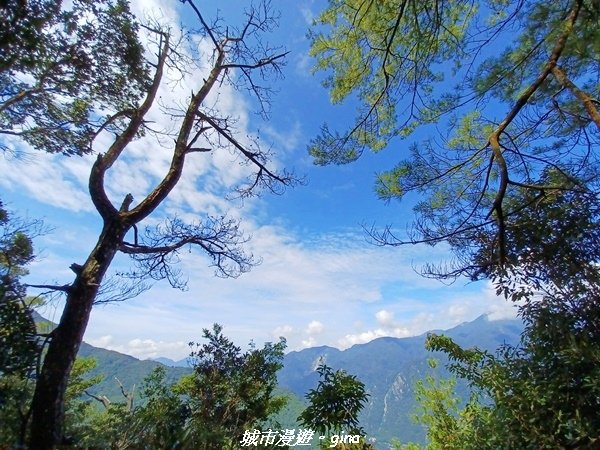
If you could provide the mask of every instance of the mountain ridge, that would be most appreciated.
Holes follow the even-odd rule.
[[[425,430],[412,422],[410,417],[416,407],[414,387],[416,382],[432,372],[428,362],[429,358],[437,358],[440,363],[433,375],[447,379],[450,375],[444,366],[447,360],[444,354],[437,352],[427,352],[424,346],[428,333],[446,334],[463,347],[475,347],[492,352],[504,344],[517,344],[524,325],[517,319],[490,319],[489,315],[482,315],[471,321],[464,322],[446,330],[434,330],[410,337],[378,337],[366,343],[359,343],[342,350],[326,345],[291,351],[285,354],[282,368],[278,373],[279,388],[294,395],[293,404],[300,404],[309,390],[315,388],[319,379],[316,369],[323,362],[336,370],[342,369],[355,376],[363,383],[370,397],[360,417],[360,421],[368,437],[374,437],[383,449],[394,437],[404,441],[424,442]],[[88,375],[104,375],[104,380],[89,391],[97,395],[105,395],[113,401],[124,401],[120,385],[129,391],[135,391],[146,377],[158,366],[164,366],[168,383],[174,383],[182,376],[191,372],[186,359],[175,361],[164,357],[151,360],[141,360],[129,355],[90,345],[83,342],[78,356],[94,357],[98,364]],[[470,393],[465,383],[458,381],[456,390],[465,400]],[[299,428],[299,424],[286,421],[287,426]],[[42,318],[47,328],[53,323]]]
[[[393,437],[400,438],[404,441],[424,442],[425,430],[410,420],[416,406],[414,387],[416,382],[432,372],[428,362],[430,358],[437,358],[440,363],[433,375],[442,378],[451,377],[444,365],[448,362],[446,356],[438,352],[427,352],[424,346],[428,333],[446,334],[463,347],[475,347],[492,352],[505,344],[517,344],[524,325],[518,319],[492,319],[487,315],[483,315],[470,322],[465,322],[446,330],[433,330],[416,336],[399,338],[391,337],[379,337],[366,343],[356,344],[344,350],[339,350],[329,347],[312,348],[286,354],[283,369],[277,374],[280,386],[301,397],[318,383],[318,376],[314,370],[318,361],[322,361],[333,368],[345,370],[363,382],[370,396],[368,403],[360,416],[361,424],[369,437],[374,437],[380,442],[388,444]],[[468,386],[458,381],[457,390],[463,399],[468,398]]]

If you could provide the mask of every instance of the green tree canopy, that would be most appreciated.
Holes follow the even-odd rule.
[[[538,449],[595,449],[600,441],[600,423],[597,412],[600,405],[600,387],[599,378],[600,350],[598,346],[598,301],[594,299],[595,307],[586,306],[587,311],[594,310],[588,321],[582,319],[581,311],[573,311],[564,298],[554,299],[546,297],[543,304],[528,309],[526,330],[519,346],[505,346],[494,356],[476,349],[464,350],[447,337],[431,335],[428,339],[428,348],[445,352],[453,362],[450,367],[456,376],[468,379],[475,393],[463,408],[458,408],[458,401],[451,392],[452,385],[430,383],[428,388],[421,387],[421,406],[423,410],[419,420],[428,427],[428,449],[496,449],[501,448]]]
[[[28,403],[32,390],[32,380],[35,374],[42,347],[32,315],[32,300],[26,297],[26,290],[19,278],[27,274],[26,266],[34,259],[32,238],[41,232],[41,223],[37,221],[29,221],[16,217],[6,210],[0,200],[0,446],[8,446],[23,445],[25,438],[25,431],[28,419]]]
[[[302,425],[311,429],[322,435],[347,433],[348,434],[361,434],[362,430],[359,425],[358,415],[366,403],[369,395],[365,390],[364,384],[353,375],[348,374],[343,370],[335,370],[322,363],[317,369],[320,378],[317,387],[309,391],[306,395],[309,405],[298,418]]]
[[[377,152],[397,138],[407,137],[418,127],[440,134],[415,144],[396,166],[376,177],[376,191],[384,200],[399,199],[410,193],[419,194],[414,225],[407,238],[390,227],[370,233],[377,243],[392,245],[447,242],[456,256],[448,266],[426,266],[425,273],[439,277],[492,278],[499,292],[512,300],[525,300],[520,312],[526,324],[520,346],[503,348],[496,357],[475,349],[465,350],[445,337],[430,337],[430,348],[448,353],[455,374],[468,379],[478,393],[461,411],[449,393],[452,385],[442,384],[420,389],[430,412],[423,417],[432,438],[428,448],[484,449],[595,448],[599,445],[598,394],[599,243],[598,239],[600,106],[600,6],[596,0],[510,2],[501,0],[464,1],[412,0],[330,0],[311,34],[315,69],[326,72],[324,83],[335,103],[350,99],[358,104],[357,118],[347,131],[340,133],[325,127],[309,148],[317,164],[354,162],[367,148]]]
[[[460,256],[450,267],[429,268],[425,271],[436,276],[479,275],[516,257],[507,241],[510,227],[516,230],[513,218],[539,205],[538,199],[561,195],[565,190],[594,197],[598,188],[597,146],[600,138],[599,89],[598,85],[600,50],[600,9],[594,0],[513,2],[498,0],[467,1],[409,0],[330,0],[313,28],[311,53],[316,59],[315,70],[326,72],[324,82],[334,102],[352,99],[359,103],[356,119],[346,132],[337,132],[325,127],[309,148],[317,164],[346,163],[356,160],[367,148],[378,152],[395,137],[407,137],[420,125],[441,124],[442,134],[412,145],[409,152],[397,166],[377,176],[376,189],[382,199],[398,199],[412,192],[420,194],[413,231],[406,239],[393,229],[373,230],[372,235],[379,243],[395,245],[413,242],[435,244],[446,240]]]
[[[223,335],[221,326],[215,324],[212,330],[203,329],[203,337],[208,341],[202,344],[193,344],[190,360],[194,371],[192,375],[182,380],[178,389],[189,398],[188,407],[191,415],[187,438],[187,444],[195,448],[217,449],[236,448],[241,441],[244,431],[259,428],[273,414],[279,411],[285,405],[285,399],[273,395],[277,384],[276,372],[283,367],[283,357],[286,344],[282,337],[278,343],[266,343],[262,349],[256,349],[252,343],[249,350],[244,352]]]
[[[38,233],[40,224],[36,222],[29,223],[12,215],[4,208],[0,200],[0,376],[15,374],[23,376],[29,375],[34,368],[40,350],[35,325],[31,316],[31,311],[25,296],[25,287],[20,283],[19,278],[28,273],[25,267],[34,257],[32,237]]]
[[[21,139],[39,150],[70,155],[92,152],[92,141],[101,130],[118,131],[123,125],[122,121],[133,108],[149,84],[148,69],[143,57],[144,50],[137,37],[138,27],[125,0],[75,0],[68,9],[61,1],[36,0],[30,1],[9,0],[0,3],[0,138],[0,150],[15,150],[19,144],[10,137]]]

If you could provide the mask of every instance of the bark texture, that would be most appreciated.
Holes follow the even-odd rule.
[[[116,253],[119,245],[128,230],[127,226],[116,216],[112,221],[106,222],[96,245],[83,266],[79,269],[74,282],[69,289],[64,310],[58,325],[52,333],[52,337],[36,387],[32,403],[32,423],[30,441],[30,448],[35,449],[53,448],[53,444],[62,442],[62,427],[64,416],[64,397],[70,373],[84,335],[90,315],[100,284]]]

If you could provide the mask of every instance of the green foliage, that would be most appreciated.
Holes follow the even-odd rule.
[[[0,204],[0,445],[21,445],[24,440],[26,423],[28,419],[28,406],[32,388],[32,382],[41,348],[32,314],[31,305],[33,301],[26,298],[25,289],[18,279],[27,273],[25,266],[33,259],[32,237],[40,231],[39,222],[27,222],[13,216]]]
[[[33,392],[33,384],[30,379],[14,374],[4,374],[0,376],[0,447],[7,448],[18,448],[24,446],[26,435],[26,428],[29,412],[28,408]]]
[[[499,374],[497,383],[489,388],[496,392],[497,416],[501,417],[504,431],[516,448],[596,448],[600,442],[600,419],[597,413],[600,403],[600,336],[597,324],[600,317],[600,301],[597,293],[591,292],[584,298],[566,298],[561,295],[546,295],[541,302],[530,306],[524,314],[528,323],[520,348],[508,348],[504,350],[499,361],[490,368]]]
[[[464,46],[465,33],[477,9],[476,3],[464,1],[445,2],[441,8],[433,1],[390,1],[368,2],[361,0],[331,0],[327,8],[315,22],[319,26],[310,36],[312,42],[311,55],[316,57],[315,71],[328,71],[324,84],[330,91],[332,101],[337,103],[356,93],[361,104],[355,124],[347,134],[337,135],[326,128],[310,147],[310,151],[318,164],[345,163],[355,160],[367,146],[375,151],[383,148],[391,136],[410,133],[417,124],[430,121],[426,114],[419,114],[419,108],[411,108],[403,122],[397,123],[397,98],[413,97],[413,89],[417,89],[422,100],[430,98],[435,84],[443,79],[442,71],[434,66],[448,60],[456,60],[465,55]]]
[[[458,408],[458,399],[454,398],[452,381],[437,381],[431,376],[417,387],[422,412],[418,420],[429,428],[427,449],[488,449],[507,448],[532,449],[596,448],[600,440],[600,420],[597,413],[600,403],[600,350],[597,327],[600,305],[596,299],[588,298],[585,306],[587,315],[573,309],[573,305],[561,298],[546,297],[543,301],[524,310],[527,325],[520,346],[504,346],[495,357],[477,349],[464,350],[448,337],[432,335],[428,337],[428,348],[445,352],[452,362],[450,370],[470,382],[475,393],[463,408]]]
[[[598,111],[598,60],[600,53],[600,10],[589,1],[534,2],[405,0],[399,1],[330,0],[317,20],[310,35],[316,71],[325,73],[324,85],[329,89],[333,102],[348,100],[359,103],[356,119],[344,133],[324,127],[308,148],[316,164],[343,164],[356,160],[366,148],[377,152],[395,137],[406,137],[419,126],[436,123],[441,134],[413,145],[396,167],[377,175],[376,192],[384,200],[399,199],[412,192],[420,195],[413,229],[406,240],[388,230],[371,234],[378,243],[394,245],[421,241],[432,245],[447,241],[457,256],[449,265],[424,267],[427,275],[450,278],[465,274],[477,279],[519,257],[507,240],[519,234],[518,222],[525,215],[534,220],[546,202],[529,201],[535,197],[587,192],[591,197],[598,196],[598,166],[594,148],[600,141],[600,115]],[[551,170],[563,176],[546,177]]]
[[[367,401],[369,395],[366,393],[364,384],[353,375],[348,374],[343,370],[335,371],[330,367],[322,363],[317,369],[320,379],[316,388],[309,391],[306,395],[309,405],[298,418],[303,426],[313,430],[323,436],[328,435],[353,434],[362,434],[362,430],[359,425],[358,415]],[[325,447],[329,446],[329,441],[321,444]]]
[[[426,379],[425,383],[421,382],[417,382],[416,393],[416,397],[425,413],[418,419],[428,428],[428,448],[432,449],[457,448],[457,443],[463,446],[459,448],[467,448],[467,444],[462,435],[458,416],[458,407],[459,399],[453,396],[453,390],[456,384],[454,380],[435,380],[430,374]]]
[[[35,325],[31,316],[31,312],[28,305],[23,298],[12,298],[8,292],[0,292],[0,349],[0,376],[14,374],[26,376],[33,371],[40,349]]]
[[[137,37],[137,26],[125,0],[105,0],[99,1],[75,0],[70,10],[62,8],[62,2],[39,0],[25,2],[10,0],[0,5],[0,121],[0,136],[17,136],[35,148],[53,153],[78,154],[91,152],[91,141],[103,127],[113,131],[120,127],[119,120],[107,120],[116,111],[130,108],[139,99],[148,82],[147,68],[143,61],[143,49]],[[4,140],[0,148],[5,150],[16,148]]]
[[[510,203],[532,205],[527,209],[522,208],[507,220],[506,244],[510,255],[504,270],[487,270],[486,275],[496,282],[499,292],[514,301],[530,298],[534,292],[544,292],[553,295],[559,294],[569,299],[594,295],[600,285],[600,269],[596,263],[600,257],[600,201],[595,193],[577,188],[536,193],[522,189],[510,197]],[[566,179],[565,175],[555,170],[548,170],[541,176],[541,183],[552,184],[560,183],[567,187],[574,186],[575,180]],[[490,257],[482,249],[475,257],[480,261]]]
[[[190,412],[189,407],[185,402],[166,382],[166,374],[164,368],[160,367],[145,379],[141,394],[146,403],[134,413],[139,424],[139,430],[137,434],[138,444],[150,448],[174,448],[183,441],[186,422]]]
[[[418,381],[416,385],[416,396],[419,406],[414,418],[415,421],[425,426],[427,430],[427,444],[422,447],[415,443],[402,444],[398,441],[394,443],[394,448],[400,450],[451,450],[495,448],[488,445],[488,435],[481,434],[482,423],[490,424],[490,407],[480,402],[479,391],[475,391],[464,407],[460,398],[455,394],[456,378],[441,379],[431,372],[425,379]],[[457,350],[456,345],[442,336],[436,336],[433,340],[443,338],[444,344],[450,344],[452,351]],[[437,361],[431,360],[430,367],[434,369],[437,367]]]
[[[33,260],[33,250],[31,238],[27,233],[35,231],[38,227],[39,223],[35,222],[28,223],[18,218],[12,217],[10,213],[4,209],[2,202],[0,201],[0,274],[4,288],[5,296],[10,293],[9,289],[13,279],[28,274],[24,266]]]
[[[29,420],[29,407],[33,393],[35,380],[33,376],[27,377],[11,374],[0,377],[0,389],[2,405],[0,409],[0,444],[10,446],[23,447],[25,441],[27,420]],[[86,377],[87,373],[95,367],[96,361],[92,358],[77,358],[69,382],[65,404],[66,419],[65,423],[67,440],[73,442],[81,442],[94,433],[93,422],[98,413],[92,400],[84,397],[86,391],[101,380],[100,376]]]
[[[97,361],[94,357],[81,357],[76,360],[70,376],[65,399],[65,443],[82,448],[176,448],[186,449],[209,448],[237,448],[244,430],[265,428],[279,429],[279,424],[272,419],[285,407],[287,395],[276,395],[276,372],[281,368],[285,341],[274,344],[268,343],[260,350],[251,345],[250,350],[243,352],[222,335],[222,328],[216,324],[212,331],[204,330],[204,336],[209,342],[203,345],[194,344],[192,354],[193,372],[176,383],[169,382],[165,368],[159,365],[143,380],[138,400],[134,385],[128,392],[118,379],[112,381],[120,387],[121,399],[107,397],[96,388],[103,378],[96,369]],[[29,407],[33,393],[34,379],[13,373],[0,376],[0,445],[20,446],[25,441]]]
[[[510,220],[506,235],[506,244],[511,256],[503,269],[491,269],[486,273],[496,284],[498,293],[521,303],[520,312],[525,324],[520,345],[502,347],[495,356],[477,349],[463,349],[447,336],[430,335],[427,340],[427,349],[445,352],[451,361],[450,370],[470,383],[476,394],[463,409],[456,409],[453,403],[432,402],[434,393],[443,393],[442,398],[452,398],[442,388],[431,389],[421,400],[426,412],[420,419],[428,426],[429,448],[437,448],[438,443],[451,441],[451,436],[460,436],[461,445],[453,448],[491,449],[504,448],[535,449],[596,448],[600,442],[600,422],[597,412],[600,407],[600,333],[598,327],[600,316],[600,280],[597,263],[600,250],[598,238],[598,201],[595,195],[585,190],[569,189],[537,193],[522,188],[509,201],[532,204],[530,209],[521,208]],[[559,178],[565,185],[571,181],[561,171],[549,170],[543,174],[543,183],[554,183]]]
[[[192,345],[193,350],[190,356],[193,368],[193,374],[181,380],[177,387],[178,392],[189,396],[190,422],[186,438],[186,442],[199,448],[233,448],[241,439],[245,430],[260,428],[262,423],[284,406],[285,402],[282,397],[274,397],[273,393],[277,385],[276,372],[282,367],[283,353],[286,344],[283,338],[276,344],[268,343],[261,349],[256,349],[252,343],[249,351],[243,352],[223,335],[221,326],[215,324],[212,330],[205,329],[203,336],[208,342]]]
[[[86,422],[86,427],[81,434],[71,437],[72,444],[82,448],[113,448],[117,449],[140,448],[136,446],[139,439],[136,434],[137,430],[137,423],[134,416],[131,411],[127,409],[126,403],[121,402],[119,403],[111,403],[104,410],[93,409],[89,411]]]
[[[85,396],[88,389],[101,381],[101,376],[88,376],[90,371],[96,366],[96,360],[92,358],[78,358],[75,362],[69,381],[65,403],[65,412],[66,442],[91,443],[90,439],[97,431],[99,412],[95,405],[95,400]],[[27,421],[29,420],[29,408],[34,389],[35,378],[33,374],[28,377],[12,374],[0,376],[0,389],[2,404],[0,411],[0,445],[23,447],[25,442]],[[103,446],[108,440],[96,440],[97,446]]]
[[[89,372],[96,367],[97,361],[93,358],[77,358],[71,372],[65,398],[65,421],[66,435],[70,441],[79,441],[83,437],[90,434],[91,422],[92,417],[96,414],[95,400],[86,396],[87,391],[92,387],[102,381],[102,375],[89,376]]]
[[[126,397],[126,401],[116,402],[108,401],[107,397],[97,397],[104,402],[102,410],[89,411],[87,418],[87,432],[79,436],[75,441],[80,445],[87,447],[105,447],[109,445],[113,448],[183,448],[184,431],[189,412],[186,407],[184,398],[174,392],[171,385],[167,383],[165,368],[158,367],[143,380],[139,406],[134,407],[134,388],[129,392],[122,391]]]
[[[101,411],[86,408],[90,401],[67,402],[69,409],[67,417],[75,417],[79,411],[84,411],[84,417],[79,417],[79,429],[70,426],[72,442],[86,447],[143,448],[217,449],[237,448],[245,430],[260,429],[266,426],[271,417],[282,409],[285,404],[285,397],[274,395],[276,384],[276,373],[281,366],[285,344],[283,340],[275,344],[268,343],[260,350],[253,346],[244,353],[223,335],[221,326],[215,324],[212,330],[204,330],[204,337],[209,342],[202,344],[191,344],[193,350],[190,356],[194,370],[174,384],[168,383],[165,368],[159,366],[145,378],[140,391],[139,405],[133,407],[132,392],[127,393],[127,402],[114,402],[100,395],[96,395],[96,400],[102,400],[104,404]],[[84,380],[72,374],[71,387],[67,393],[81,393],[99,379]],[[276,430],[277,423],[269,423]],[[86,372],[92,367],[86,366]]]

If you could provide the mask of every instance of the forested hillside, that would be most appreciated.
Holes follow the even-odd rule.
[[[425,429],[412,418],[417,412],[416,383],[432,373],[439,378],[447,378],[451,376],[444,366],[449,361],[446,354],[439,352],[430,352],[425,349],[426,335],[407,338],[379,338],[365,344],[360,344],[343,351],[329,347],[311,348],[288,353],[284,360],[284,366],[278,374],[279,384],[301,398],[317,384],[318,376],[315,370],[319,364],[324,363],[336,369],[342,369],[357,376],[365,385],[370,397],[360,416],[360,421],[368,436],[377,438],[380,443],[389,442],[393,437],[405,441],[425,442]],[[476,347],[493,353],[504,344],[517,345],[523,324],[517,320],[505,320],[491,321],[484,315],[475,320],[448,330],[438,332],[450,337],[465,348]],[[467,384],[463,382],[457,386],[457,392],[464,402],[470,397]],[[440,364],[437,370],[432,370],[427,362],[431,358],[439,359]]]
[[[290,401],[276,416],[281,426],[295,428],[299,426],[297,418],[306,404],[305,394],[316,386],[319,378],[316,369],[321,363],[357,376],[365,385],[369,398],[360,416],[360,422],[367,436],[374,438],[383,446],[394,438],[399,438],[405,441],[425,442],[425,429],[412,418],[417,413],[416,383],[430,373],[442,379],[452,376],[444,366],[448,361],[447,355],[439,352],[430,352],[425,349],[426,335],[407,338],[379,338],[365,344],[360,344],[343,351],[330,347],[317,347],[287,353],[283,359],[283,366],[277,374],[280,395],[290,395]],[[89,392],[98,396],[104,395],[115,402],[125,402],[119,381],[128,393],[133,390],[137,401],[145,401],[140,395],[143,380],[161,363],[154,361],[142,361],[129,356],[83,343],[79,356],[95,358],[97,366],[88,372],[88,377],[103,376],[102,381],[89,388]],[[518,320],[490,320],[484,315],[475,320],[444,331],[437,331],[451,338],[464,347],[476,347],[493,353],[503,344],[516,345],[524,325]],[[173,384],[184,375],[192,373],[192,367],[165,367],[166,384]],[[457,393],[465,402],[469,397],[469,387],[464,382],[457,385]],[[437,358],[441,364],[437,370],[432,370],[427,363],[430,358]]]

